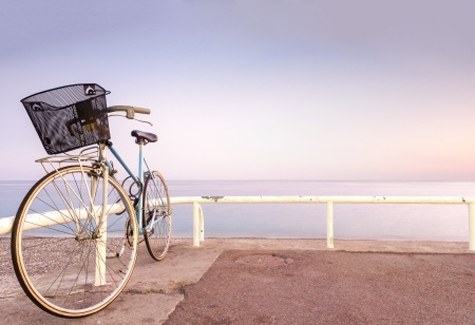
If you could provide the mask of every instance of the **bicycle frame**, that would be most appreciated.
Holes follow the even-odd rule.
[[[139,153],[138,172],[138,176],[134,174],[112,145],[111,141],[106,141],[108,142],[98,144],[100,148],[99,153],[99,161],[104,161],[109,170],[109,172],[113,171],[113,168],[106,156],[106,148],[108,148],[113,155],[124,169],[137,185],[139,189],[138,201],[136,204],[136,211],[138,226],[139,224],[140,234],[143,234],[145,227],[143,215],[143,209],[142,209],[144,197],[144,182],[145,174],[143,171],[143,165],[144,161],[147,169],[148,173],[152,174],[143,156],[143,150],[144,144],[139,142]]]

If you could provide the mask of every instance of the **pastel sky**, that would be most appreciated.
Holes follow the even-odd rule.
[[[111,118],[112,141],[134,168],[136,163],[136,148],[129,134],[134,128],[156,133],[160,139],[158,143],[146,147],[149,162],[169,179],[281,179],[326,180],[442,180],[475,181],[475,1],[400,0],[396,1],[226,0],[118,1],[2,0],[0,12],[0,90],[2,121],[0,132],[0,179],[36,179],[42,174],[42,168],[33,162],[46,154],[19,100],[31,94],[65,84],[96,82],[112,92],[108,97],[108,104],[128,104],[151,108],[153,127],[120,118]]]

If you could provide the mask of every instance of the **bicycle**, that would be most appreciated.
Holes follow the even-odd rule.
[[[65,317],[83,317],[99,311],[111,303],[125,287],[130,278],[135,264],[140,235],[153,259],[158,261],[164,258],[169,248],[171,231],[171,211],[167,184],[159,172],[150,170],[143,154],[144,145],[158,141],[156,135],[139,131],[131,132],[139,147],[139,159],[138,174],[134,174],[122,159],[110,140],[108,117],[115,112],[125,112],[128,119],[135,119],[135,114],[151,114],[149,109],[126,106],[107,107],[105,96],[111,93],[97,84],[75,84],[52,89],[26,97],[22,102],[36,129],[44,148],[50,156],[38,160],[46,171],[46,175],[33,186],[22,201],[16,216],[12,231],[12,259],[15,272],[23,290],[32,301],[42,309],[54,315]],[[129,175],[121,184],[116,178],[113,163],[106,158],[107,150],[113,154]],[[87,147],[76,155],[66,154],[67,151]]]

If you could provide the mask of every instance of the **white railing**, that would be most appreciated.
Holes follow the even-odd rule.
[[[41,225],[42,227],[46,227],[58,224],[63,223],[74,221],[73,219],[66,217],[72,212],[69,210],[61,210],[57,211],[53,211],[45,212],[40,214],[36,213],[28,215],[25,230],[37,228]],[[15,217],[16,216],[11,216],[7,217],[0,218],[0,235],[5,235],[11,233]],[[84,208],[76,209],[74,216],[79,220],[86,219],[90,215],[90,211]],[[108,214],[113,214],[118,212],[123,209],[123,205],[115,205],[112,209],[109,205],[107,208]]]
[[[204,219],[203,210],[200,204],[231,204],[242,203],[246,204],[273,203],[286,203],[327,204],[327,248],[334,248],[333,216],[333,208],[334,204],[431,204],[463,204],[468,205],[469,225],[469,251],[475,251],[475,197],[412,197],[390,196],[200,196],[194,197],[174,197],[170,199],[172,205],[183,204],[193,204],[193,246],[200,247],[200,242],[204,240]]]
[[[200,204],[255,204],[264,203],[279,204],[286,203],[327,204],[327,248],[334,248],[333,216],[333,208],[334,204],[435,204],[463,204],[468,205],[469,227],[469,251],[475,251],[475,197],[411,197],[389,196],[197,196],[193,197],[172,197],[170,200],[172,205],[193,204],[193,246],[200,247],[200,242],[204,240],[204,219],[203,210]],[[11,233],[13,222],[15,217],[0,218],[0,235]],[[58,222],[64,221],[64,218],[60,217],[58,213],[50,212],[47,215],[51,214],[51,220]]]

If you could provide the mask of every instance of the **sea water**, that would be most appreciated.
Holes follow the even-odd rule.
[[[416,240],[468,241],[468,209],[467,205],[387,204],[334,204],[334,234],[336,238],[347,239]],[[475,196],[475,183],[469,182],[376,182],[284,181],[243,181],[239,180],[219,181],[172,181],[168,181],[170,196],[361,196]],[[206,236],[227,237],[315,238],[326,238],[326,204],[203,204]],[[35,181],[0,181],[0,217],[15,216],[19,204]],[[192,233],[192,205],[178,205],[173,207],[172,237],[190,237]]]

